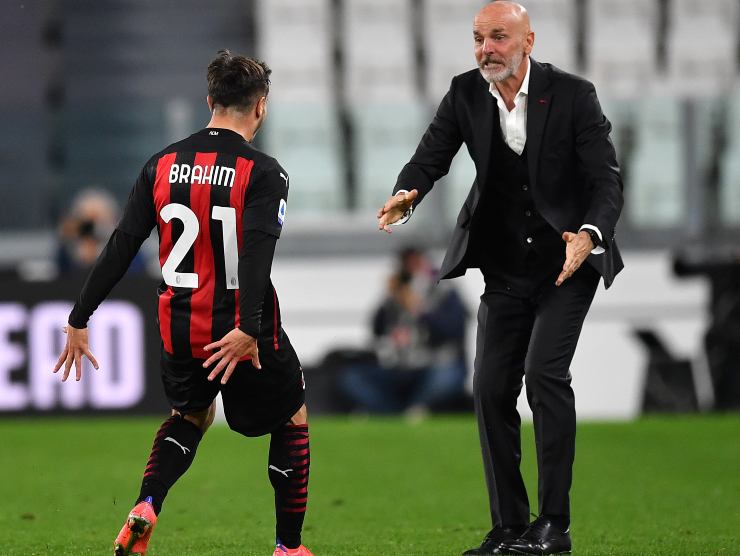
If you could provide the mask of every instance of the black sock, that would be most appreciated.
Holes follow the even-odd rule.
[[[287,424],[271,434],[268,468],[268,474],[275,493],[276,537],[286,548],[298,548],[301,544],[301,532],[307,505],[310,457],[308,425],[297,425]]]
[[[158,515],[169,490],[175,483],[189,468],[194,458],[197,447],[203,435],[202,431],[194,424],[179,415],[175,415],[166,420],[161,426],[155,438],[149,459],[145,470],[140,492],[137,503],[151,497],[154,510]]]

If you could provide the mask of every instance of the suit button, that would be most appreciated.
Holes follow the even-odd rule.
[[[532,216],[532,212],[530,210],[526,210],[525,212],[525,216],[530,217]]]
[[[525,184],[521,186],[523,191],[527,191],[528,190],[528,186],[529,185]]]
[[[526,241],[528,244],[532,244],[533,243],[533,239],[532,237],[528,237],[527,236]]]

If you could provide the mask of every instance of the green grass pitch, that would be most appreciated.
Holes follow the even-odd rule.
[[[490,526],[474,418],[463,416],[431,419],[415,426],[396,419],[360,420],[318,417],[311,422],[312,460],[309,509],[303,538],[316,556],[455,555],[478,543]],[[580,423],[574,483],[572,494],[574,555],[739,555],[740,548],[740,415],[646,418],[632,423]],[[71,419],[0,420],[0,554],[5,556],[110,554],[113,540],[137,494],[141,474],[159,421],[151,419]],[[201,443],[194,466],[170,493],[150,546],[150,556],[271,555],[273,534],[272,493],[266,474],[267,438],[245,440],[222,426],[214,426]],[[532,427],[525,424],[523,469],[536,510],[536,477]]]

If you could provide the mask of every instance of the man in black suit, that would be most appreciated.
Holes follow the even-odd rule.
[[[435,182],[447,173],[452,160],[464,141],[476,166],[476,179],[459,214],[440,274],[443,279],[463,275],[468,268],[480,268],[486,281],[479,311],[474,396],[493,527],[479,547],[466,551],[465,555],[569,553],[571,549],[569,495],[575,449],[576,420],[569,368],[583,323],[601,276],[607,288],[623,265],[613,234],[623,203],[622,184],[610,133],[611,125],[603,115],[592,83],[529,58],[535,40],[525,8],[513,2],[495,1],[482,8],[473,21],[477,69],[456,76],[410,162],[402,169],[392,196],[378,212],[379,229],[390,232],[392,225],[405,222]],[[529,524],[529,503],[520,471],[520,417],[515,406],[525,375],[527,396],[534,420],[539,474],[539,517]]]

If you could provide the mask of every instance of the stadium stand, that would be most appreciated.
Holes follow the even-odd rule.
[[[672,0],[668,5],[667,52],[668,71],[673,89],[687,95],[703,97],[729,92],[736,78],[737,63],[738,31],[740,11],[737,0]]]
[[[358,194],[358,209],[375,212],[387,199],[389,190],[395,182],[399,171],[411,156],[430,118],[430,114],[425,105],[416,102],[403,104],[399,103],[387,104],[376,103],[370,104],[358,104],[353,107],[352,118],[355,135],[355,149],[356,175]]]
[[[736,95],[728,102],[728,121],[731,132],[726,149],[722,155],[718,196],[719,218],[721,223],[729,227],[740,227],[740,96]]]
[[[639,0],[590,0],[586,5],[585,30],[587,73],[595,83],[598,90],[608,90],[612,95],[633,96],[643,93],[654,78],[657,68],[658,2]]]
[[[448,90],[452,76],[474,68],[475,62],[473,55],[472,28],[472,16],[486,2],[481,0],[429,0],[422,5],[422,28],[420,33],[422,48],[426,58],[425,69],[425,83],[426,95],[430,102],[436,105]]]
[[[257,52],[272,68],[270,100],[268,106],[269,122],[260,133],[257,143],[267,151],[275,155],[290,174],[292,184],[299,184],[290,190],[290,215],[312,215],[343,210],[347,202],[347,190],[344,186],[344,167],[341,158],[341,136],[338,113],[334,56],[335,34],[335,14],[330,0],[263,0],[258,3],[258,29]]]
[[[19,210],[4,210],[2,214],[2,227],[13,228],[43,227],[48,211],[48,203],[53,181],[48,162],[51,139],[51,125],[46,99],[53,78],[55,57],[54,52],[39,39],[44,36],[44,18],[49,16],[49,5],[35,3],[29,7],[21,21],[8,17],[0,18],[0,32],[3,37],[3,47],[0,53],[0,64],[17,66],[19,71],[11,77],[6,75],[0,88],[0,117],[3,124],[3,132],[0,136],[0,162],[2,166],[3,184],[0,188],[0,206],[18,208],[31,205],[42,209],[37,211]],[[30,43],[25,39],[29,34],[37,39]],[[19,185],[32,183],[32,187]]]
[[[260,132],[265,151],[274,154],[289,174],[291,182],[289,211],[292,216],[298,214],[318,215],[343,210],[346,206],[346,189],[343,185],[344,170],[340,146],[341,142],[336,110],[329,103],[283,103],[271,101],[268,106],[270,123]]]
[[[535,33],[535,45],[532,55],[534,59],[551,63],[566,71],[573,72],[578,72],[577,51],[578,32],[576,6],[574,0],[529,0],[526,4]]]
[[[343,3],[341,50],[345,57],[345,96],[348,102],[408,102],[417,100],[417,65],[415,61],[412,9],[411,0],[351,0]]]
[[[208,112],[205,104],[203,70],[217,50],[227,45],[237,51],[246,48],[245,31],[250,28],[248,15],[240,10],[241,0],[225,0],[219,10],[201,10],[201,4],[193,0],[184,0],[176,5],[165,3],[150,5],[144,0],[103,4],[89,0],[65,4],[61,14],[65,38],[64,53],[64,101],[59,120],[60,141],[66,154],[62,172],[65,195],[72,195],[76,190],[94,184],[110,189],[121,200],[125,199],[138,171],[150,155],[163,147],[175,134],[176,129],[167,129],[167,123],[176,123],[166,114],[172,102],[187,103],[192,107],[192,121],[177,124],[190,133],[207,119]],[[197,8],[198,18],[191,17]]]
[[[258,32],[257,51],[273,70],[271,80],[273,85],[270,95],[272,100],[283,102],[306,103],[329,103],[334,97],[334,68],[333,57],[334,23],[330,0],[263,0],[258,3]]]
[[[630,173],[631,179],[626,197],[626,202],[632,223],[644,228],[662,228],[679,227],[686,214],[686,201],[683,159],[683,126],[681,105],[677,99],[647,99],[639,104],[636,122],[636,135],[635,154],[631,164]]]

